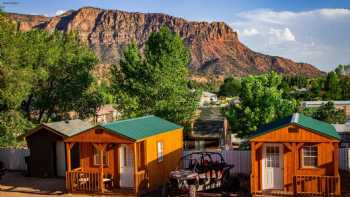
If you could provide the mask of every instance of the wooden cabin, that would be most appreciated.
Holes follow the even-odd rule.
[[[27,132],[24,136],[27,142],[27,145],[30,151],[30,155],[27,160],[26,158],[28,175],[36,177],[64,177],[66,169],[65,159],[66,155],[65,150],[64,139],[70,136],[87,129],[93,126],[87,122],[83,121],[79,119],[74,119],[76,120],[71,120],[47,123],[43,123],[31,130]],[[72,155],[71,160],[73,166],[79,166],[79,155],[78,157],[79,148],[77,145],[72,151]]]
[[[250,137],[251,151],[251,163],[252,167],[251,178],[251,191],[253,196],[265,194],[271,195],[311,195],[334,196],[340,196],[340,180],[338,166],[339,158],[338,151],[340,137],[331,124],[316,120],[299,113],[295,114],[267,125],[259,129]]]
[[[71,149],[78,144],[80,147],[80,166],[74,170],[71,166],[71,161],[67,158],[67,169],[66,181],[67,191],[73,192],[122,193],[130,193],[138,195],[150,190],[154,190],[160,186],[167,183],[169,172],[177,167],[177,163],[182,155],[183,143],[183,127],[155,116],[145,116],[143,117],[117,121],[97,126],[72,136],[65,140],[67,152],[67,157],[70,158]]]

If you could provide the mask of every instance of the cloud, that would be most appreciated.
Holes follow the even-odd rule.
[[[306,62],[315,65],[321,69],[327,71],[334,69],[337,64],[350,64],[350,40],[348,34],[350,31],[350,9],[320,9],[300,12],[284,11],[277,11],[266,9],[259,9],[236,14],[234,20],[230,23],[233,28],[238,30],[241,41],[254,50],[268,54],[281,56],[289,58],[299,62]]]
[[[242,33],[242,35],[247,36],[251,36],[256,35],[260,33],[257,29],[253,28],[249,28],[251,29],[244,29]]]
[[[276,37],[277,40],[282,41],[296,41],[295,38],[295,37],[292,32],[291,32],[289,28],[280,29],[270,28],[269,33],[270,34]]]
[[[65,10],[57,10],[55,13],[55,15],[60,15],[65,13],[67,11]]]

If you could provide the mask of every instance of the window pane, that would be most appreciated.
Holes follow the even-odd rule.
[[[317,146],[315,145],[306,145],[305,147],[304,145],[302,152],[303,150],[303,166],[308,167],[317,167],[317,154],[318,156],[317,150]]]

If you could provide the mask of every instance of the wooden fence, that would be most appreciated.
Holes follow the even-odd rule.
[[[340,177],[338,176],[302,176],[298,175],[293,177],[293,193],[302,196],[339,196],[340,194]]]
[[[23,170],[23,171],[27,170],[27,165],[26,167],[25,158],[27,155],[28,157],[30,153],[29,149],[25,148],[0,148],[0,161],[3,162],[5,168],[9,170]]]

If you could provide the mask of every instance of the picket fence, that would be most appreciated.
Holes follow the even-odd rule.
[[[25,157],[30,155],[28,148],[0,148],[0,161],[4,163],[4,168],[11,170],[26,170],[27,168],[25,161]],[[232,171],[234,173],[239,173],[250,174],[251,166],[250,151],[236,150],[222,150],[224,151],[219,151],[223,156],[226,162],[226,163],[235,165]],[[350,148],[341,148],[339,156],[340,156],[339,166],[341,170],[350,171]],[[184,155],[191,153],[196,151],[184,151]]]

